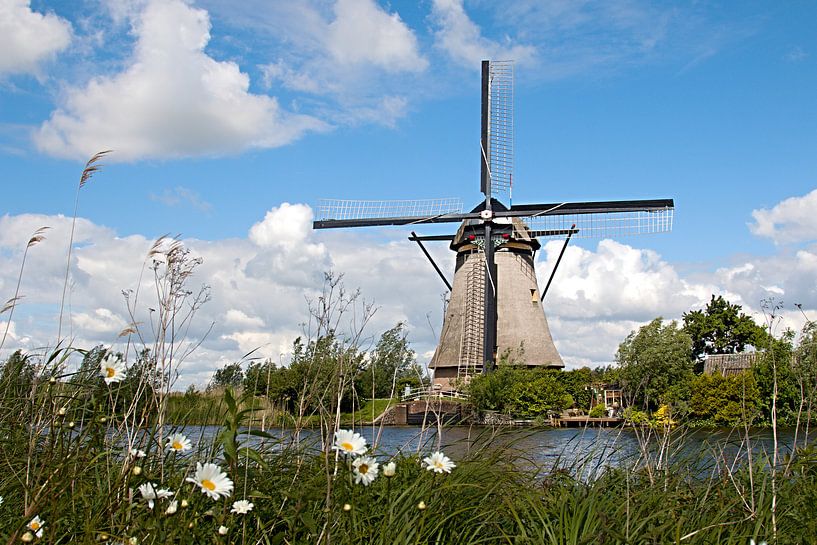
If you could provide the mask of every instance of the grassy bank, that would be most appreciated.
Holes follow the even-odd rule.
[[[275,438],[257,430],[257,400],[236,398],[229,392],[184,405],[180,395],[172,411],[187,428],[188,437],[173,437],[151,417],[132,428],[127,417],[99,401],[117,396],[117,385],[93,381],[69,391],[44,379],[36,379],[28,394],[16,384],[0,384],[0,391],[5,392],[0,409],[0,459],[5,469],[0,475],[0,538],[9,544],[28,539],[48,544],[117,542],[150,544],[253,543],[380,543],[599,544],[716,543],[745,545],[751,539],[787,544],[814,542],[817,532],[817,453],[807,449],[775,466],[771,458],[735,460],[702,452],[698,459],[680,459],[671,454],[681,451],[673,433],[658,430],[643,437],[641,455],[612,468],[589,467],[573,459],[546,473],[529,463],[504,440],[486,434],[473,443],[449,449],[456,467],[439,473],[428,469],[432,447],[418,456],[387,457],[369,445],[350,457],[333,450],[335,425],[330,412],[315,416],[323,441],[309,446]],[[221,413],[221,431],[213,441],[197,440],[190,418],[209,417]],[[356,411],[359,418],[381,410],[387,400],[378,400]],[[197,465],[215,463],[218,469],[208,482]],[[384,476],[384,463],[395,462],[394,476]],[[247,446],[250,435],[264,439],[255,449]],[[360,479],[361,459],[372,482]]]

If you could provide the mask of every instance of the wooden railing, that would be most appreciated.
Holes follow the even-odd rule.
[[[404,391],[401,397],[401,401],[415,401],[423,399],[446,399],[467,400],[469,395],[455,390],[442,390],[426,387],[419,387]]]

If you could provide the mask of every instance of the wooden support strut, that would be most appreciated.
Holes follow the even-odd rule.
[[[555,275],[557,269],[563,256],[565,251],[572,236],[577,230],[575,229],[576,225],[574,223],[568,233],[567,237],[558,257],[553,270],[551,274],[544,290],[541,296],[540,301],[541,303],[543,301],[552,282]]]
[[[431,256],[421,241],[421,237],[419,237],[413,230],[411,233],[412,236],[408,239],[415,241],[419,246],[438,274],[450,292],[453,288],[443,274],[441,270]]]

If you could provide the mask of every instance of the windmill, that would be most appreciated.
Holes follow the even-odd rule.
[[[319,204],[313,229],[399,225],[419,225],[456,222],[462,223],[455,235],[418,236],[413,230],[409,239],[417,243],[451,292],[445,313],[439,344],[429,365],[434,371],[435,388],[451,389],[476,374],[493,370],[500,356],[506,355],[528,365],[560,368],[564,366],[553,342],[541,304],[571,237],[609,237],[671,231],[674,208],[673,199],[522,204],[512,204],[513,162],[513,63],[509,61],[482,61],[482,80],[480,162],[480,190],[484,197],[470,212],[464,212],[460,199],[372,201],[325,199]],[[540,295],[534,270],[534,254],[540,247],[537,237],[563,237],[565,241],[545,289]],[[423,241],[450,241],[450,248],[457,253],[454,281],[451,285],[424,246]],[[496,197],[507,193],[507,206]]]

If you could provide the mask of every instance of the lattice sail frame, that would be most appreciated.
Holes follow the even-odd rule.
[[[571,213],[521,217],[532,231],[560,231],[569,230],[574,225],[578,231],[574,233],[573,238],[616,238],[646,234],[671,232],[674,215],[674,208],[668,208],[660,210],[648,211],[599,212],[580,214]]]
[[[492,196],[501,193],[506,193],[511,197],[513,177],[514,149],[514,65],[513,61],[491,61],[489,67],[490,84],[489,89],[489,159]]]
[[[460,214],[463,210],[462,200],[458,198],[439,198],[437,199],[407,200],[357,200],[323,199],[319,201],[316,212],[316,220],[347,220],[408,217],[431,216],[450,214]]]

